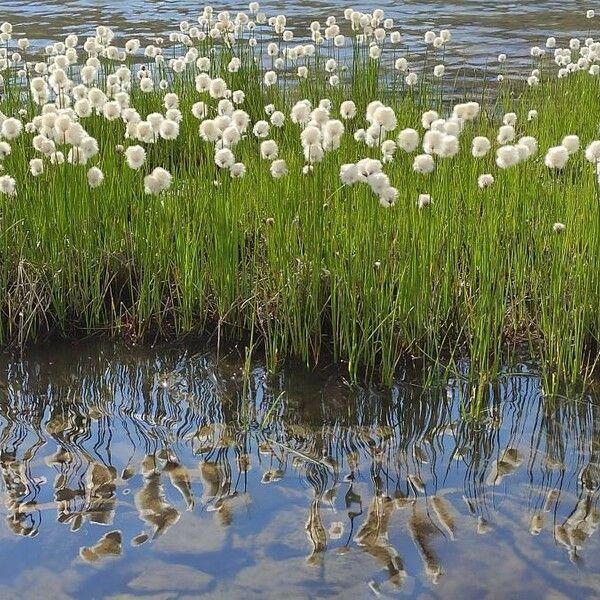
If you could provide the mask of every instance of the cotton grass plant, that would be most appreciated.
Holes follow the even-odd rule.
[[[461,98],[445,60],[453,39],[448,30],[426,32],[421,51],[408,51],[399,28],[378,9],[369,14],[353,10],[310,24],[309,41],[296,41],[284,15],[268,17],[253,3],[237,15],[205,8],[196,23],[182,22],[177,32],[147,45],[136,39],[117,42],[109,27],[98,27],[95,36],[82,41],[73,35],[40,51],[2,24],[0,128],[0,340],[22,344],[53,330],[68,336],[101,331],[122,335],[215,333],[220,345],[248,334],[261,341],[272,370],[287,355],[315,365],[326,355],[345,365],[352,379],[372,375],[389,384],[404,356],[449,363],[468,356],[473,376],[484,382],[494,377],[511,351],[532,355],[555,380],[574,382],[590,374],[597,358],[600,329],[600,211],[597,166],[600,160],[599,41],[571,40],[562,48],[555,39],[531,52],[533,70],[523,75],[511,73],[507,56],[499,57],[499,84],[492,97],[475,89]]]

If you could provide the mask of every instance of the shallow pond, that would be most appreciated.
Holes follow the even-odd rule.
[[[539,380],[522,365],[489,389],[484,410],[476,420],[465,415],[468,395],[458,382],[423,390],[418,379],[405,377],[390,391],[349,387],[338,374],[306,374],[296,369],[271,379],[258,364],[245,380],[239,359],[229,357],[216,362],[213,355],[179,347],[138,350],[103,344],[60,345],[19,358],[0,358],[0,492],[2,496],[0,524],[0,598],[282,598],[356,598],[404,596],[418,598],[592,598],[600,589],[599,483],[600,405],[598,397],[544,398]]]

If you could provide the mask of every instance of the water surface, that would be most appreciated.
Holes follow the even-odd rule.
[[[456,381],[424,390],[417,379],[408,376],[389,391],[349,387],[338,374],[305,374],[295,370],[270,378],[258,363],[246,379],[236,356],[216,362],[214,355],[177,348],[146,350],[89,344],[60,346],[0,361],[0,493],[2,497],[0,524],[0,598],[280,598],[405,597],[418,598],[594,598],[600,591],[599,487],[600,405],[596,396],[545,398],[539,380],[523,365],[489,389],[480,417],[469,417],[469,392]]]
[[[585,18],[585,12],[592,5],[576,0],[526,0],[518,2],[483,0],[410,0],[403,2],[366,0],[359,3],[329,2],[318,0],[308,0],[302,3],[274,1],[260,3],[268,15],[284,13],[289,17],[289,27],[299,35],[305,34],[310,21],[317,19],[323,22],[330,13],[342,19],[344,7],[351,6],[358,10],[369,11],[379,7],[395,20],[396,27],[405,34],[409,47],[414,47],[427,29],[449,27],[454,35],[450,51],[451,57],[465,65],[481,66],[494,61],[499,52],[507,52],[514,62],[527,63],[528,49],[532,44],[543,44],[548,36],[556,35],[565,45],[570,37],[597,34],[597,25]],[[14,24],[16,34],[25,35],[33,39],[54,41],[72,32],[82,35],[92,35],[96,25],[101,24],[113,27],[120,36],[152,36],[176,30],[181,20],[195,21],[207,2],[193,3],[183,0],[42,0],[4,0],[0,9],[0,20],[8,20]],[[247,5],[228,1],[212,5],[216,10],[227,9],[232,11],[247,10]]]

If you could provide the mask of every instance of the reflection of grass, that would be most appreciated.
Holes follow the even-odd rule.
[[[195,64],[178,75],[161,66],[158,74],[178,96],[182,119],[178,140],[144,144],[148,156],[141,172],[128,168],[116,145],[134,143],[123,138],[124,124],[96,115],[80,119],[87,132],[99,141],[100,152],[84,167],[44,163],[44,174],[30,175],[33,133],[24,133],[12,142],[11,154],[3,161],[4,171],[17,181],[17,196],[3,196],[0,205],[0,295],[2,299],[1,339],[24,342],[51,327],[66,335],[103,329],[138,336],[151,330],[182,335],[218,324],[219,335],[232,338],[250,329],[263,343],[272,369],[284,354],[315,364],[325,351],[346,364],[353,380],[363,373],[391,381],[402,353],[436,359],[450,350],[452,357],[465,350],[481,380],[479,394],[497,373],[506,348],[528,347],[559,380],[576,380],[597,351],[600,322],[600,213],[594,169],[578,151],[561,171],[548,170],[542,155],[567,134],[578,134],[585,145],[594,139],[600,116],[598,79],[583,72],[559,80],[542,74],[542,85],[526,89],[514,103],[507,80],[495,106],[486,105],[473,123],[466,123],[455,158],[436,158],[436,170],[428,176],[412,173],[413,157],[398,149],[391,163],[383,167],[400,194],[394,207],[383,208],[367,184],[340,185],[340,165],[366,157],[381,158],[380,149],[356,142],[351,134],[365,125],[365,106],[377,97],[394,109],[399,123],[388,139],[407,126],[420,129],[421,111],[432,106],[444,114],[438,85],[418,84],[419,90],[407,92],[403,77],[383,78],[380,64],[355,47],[349,71],[340,71],[340,86],[330,87],[323,65],[327,51],[340,53],[325,43],[320,56],[307,61],[312,76],[296,85],[262,87],[263,71],[246,43],[212,54],[211,77],[222,76],[231,89],[245,91],[244,108],[253,123],[265,117],[265,104],[287,113],[284,127],[269,129],[290,174],[274,180],[251,132],[234,147],[235,160],[246,165],[246,177],[237,180],[214,164],[214,145],[201,139],[190,107],[200,99],[207,103],[209,117],[214,117],[218,101],[194,89]],[[341,102],[351,98],[359,108],[357,117],[347,121],[339,149],[329,151],[307,176],[298,125],[289,120],[290,107],[300,98],[332,100],[330,119],[337,118]],[[500,111],[517,111],[517,135],[535,135],[541,152],[507,171],[496,167],[493,152],[477,160],[470,155],[471,141],[476,134],[496,139]],[[30,96],[17,94],[16,72],[5,77],[7,92],[0,106],[5,115],[16,116],[23,107],[25,122],[41,111]],[[135,77],[129,100],[143,118],[151,112],[164,112],[164,92],[141,93]],[[174,184],[159,197],[144,193],[144,176],[160,165],[173,174]],[[101,167],[106,181],[92,190],[85,176],[92,163]],[[495,184],[481,191],[476,182],[482,173],[494,173]],[[415,204],[420,193],[430,193],[433,203],[420,211]],[[234,53],[242,59],[239,72],[229,73],[226,67]],[[105,59],[99,87],[118,66]],[[210,56],[210,41],[198,42],[199,56]],[[567,225],[561,235],[552,232],[555,221]],[[527,113],[535,107],[539,118],[528,122]],[[428,71],[419,80],[432,82]]]
[[[275,416],[275,409],[279,406],[280,402],[285,395],[285,392],[281,392],[269,405],[268,409],[265,412],[261,419],[260,424],[260,429],[266,429],[273,420]]]
[[[3,366],[8,386],[0,410],[6,447],[0,456],[8,524],[15,535],[29,535],[39,527],[38,544],[48,539],[59,499],[81,490],[59,521],[58,529],[84,525],[73,539],[86,535],[85,514],[92,500],[100,503],[93,518],[107,521],[114,511],[116,524],[139,518],[147,533],[136,541],[144,541],[156,531],[163,532],[156,549],[175,553],[212,552],[223,542],[226,530],[244,536],[250,519],[262,528],[266,518],[284,526],[286,543],[293,546],[297,565],[308,544],[312,563],[351,551],[347,560],[359,562],[359,548],[371,556],[374,577],[400,586],[404,578],[403,557],[414,577],[452,577],[453,562],[447,554],[469,552],[476,532],[491,531],[490,548],[511,536],[527,549],[527,555],[550,548],[559,561],[589,555],[598,518],[593,492],[597,487],[593,440],[597,434],[598,403],[551,401],[541,396],[539,380],[522,374],[509,374],[488,394],[489,419],[455,421],[459,414],[458,382],[448,382],[449,391],[401,384],[391,393],[375,389],[350,389],[323,379],[320,386],[295,374],[266,382],[255,368],[252,391],[258,395],[256,420],[268,423],[267,433],[259,427],[249,431],[238,419],[242,396],[228,393],[242,388],[242,382],[233,383],[225,361],[216,373],[202,355],[181,356],[178,350],[130,351],[78,347]],[[88,547],[84,556],[93,561],[110,555],[114,544],[94,543],[100,534],[78,543]],[[530,518],[543,513],[545,526],[533,543],[528,542]],[[179,386],[160,386],[156,372],[177,373]],[[277,553],[283,549],[278,537],[269,539],[266,528],[258,541]],[[118,498],[125,485],[133,494],[113,504],[105,494],[116,486]],[[123,528],[123,548],[127,548],[138,527]],[[464,492],[470,515],[459,505]],[[129,549],[128,560],[134,560],[137,551]],[[412,543],[398,527],[411,532]],[[262,480],[273,488],[260,490]],[[194,503],[194,514],[183,512]],[[448,544],[456,533],[456,548]],[[131,510],[132,497],[139,517]]]

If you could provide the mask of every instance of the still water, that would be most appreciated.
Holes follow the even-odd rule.
[[[522,365],[489,389],[483,413],[476,419],[467,416],[468,394],[456,380],[439,387],[424,389],[408,375],[388,391],[349,387],[337,373],[306,374],[297,369],[269,378],[257,363],[244,379],[239,360],[173,347],[139,350],[104,344],[62,345],[17,358],[0,358],[0,386],[0,598],[109,598],[113,599],[230,598],[359,598],[404,596],[414,598],[592,598],[600,593],[600,550],[598,492],[600,482],[600,397],[545,398],[539,380]]]
[[[395,26],[404,33],[409,50],[421,41],[423,33],[430,28],[450,28],[453,35],[449,59],[466,66],[482,66],[494,61],[499,52],[506,52],[513,63],[528,64],[528,48],[533,44],[543,44],[548,36],[555,35],[563,44],[572,36],[598,35],[597,26],[585,18],[586,10],[595,6],[579,0],[521,0],[512,2],[493,0],[410,0],[403,2],[392,0],[349,2],[310,0],[303,2],[283,2],[279,0],[259,3],[268,15],[284,13],[289,17],[288,27],[299,37],[306,33],[308,24],[315,19],[323,21],[330,13],[342,18],[344,8],[351,6],[358,10],[368,11],[379,7],[395,20]],[[96,25],[102,24],[112,27],[118,35],[147,37],[164,34],[177,29],[181,20],[195,21],[208,2],[192,2],[181,0],[3,0],[0,6],[0,21],[7,20],[14,24],[16,35],[26,35],[33,40],[55,41],[69,33],[92,35]],[[247,3],[236,3],[229,0],[211,4],[216,10],[227,9],[235,12],[247,9]]]

